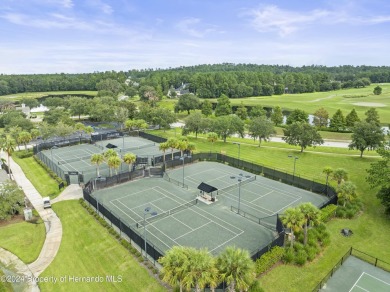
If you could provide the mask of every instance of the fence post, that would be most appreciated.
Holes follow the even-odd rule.
[[[375,268],[377,266],[378,258],[375,258],[375,266],[374,264]]]

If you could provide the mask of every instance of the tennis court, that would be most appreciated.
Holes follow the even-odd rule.
[[[275,236],[274,232],[237,214],[230,211],[230,207],[223,204],[214,204],[208,205],[196,200],[198,193],[177,186],[161,178],[147,178],[96,191],[92,195],[101,204],[124,222],[142,234],[145,226],[147,233],[147,240],[159,249],[164,252],[176,245],[191,246],[198,248],[207,247],[211,253],[217,254],[227,246],[234,245],[254,252],[261,246],[268,244]],[[144,211],[148,207],[152,208],[146,215],[144,225]],[[152,217],[149,212],[157,212],[156,216]]]
[[[91,155],[99,153],[103,153],[109,149],[105,146],[109,144],[118,146],[118,148],[114,148],[120,156],[130,152],[137,156],[137,164],[152,164],[152,160],[155,156],[161,158],[162,153],[157,144],[149,140],[137,137],[126,137],[110,140],[100,141],[96,144],[83,144],[64,147],[54,147],[48,150],[41,151],[41,154],[44,156],[63,172],[71,174],[70,179],[71,183],[78,183],[78,174],[82,174],[84,177],[84,183],[97,176],[96,165],[91,164]],[[110,175],[108,166],[105,162],[99,165],[99,172],[102,177],[107,177]],[[123,161],[117,172],[127,171],[129,166]],[[124,145],[129,148],[120,148]]]
[[[390,291],[390,273],[389,273],[366,262],[351,255],[333,275],[326,284],[320,291],[334,291],[340,292],[344,291],[349,292],[369,291],[376,292],[386,292]]]
[[[261,218],[283,213],[286,208],[297,205],[304,202],[310,202],[317,206],[328,200],[327,197],[275,181],[264,177],[240,170],[224,164],[212,162],[201,162],[188,165],[184,167],[184,183],[191,189],[195,190],[202,181],[219,189],[218,190],[217,200],[222,200],[225,205],[238,207],[239,192],[240,192],[240,209]],[[181,182],[183,178],[183,169],[180,167],[168,172],[169,176]],[[241,181],[241,188],[239,189],[239,178]]]

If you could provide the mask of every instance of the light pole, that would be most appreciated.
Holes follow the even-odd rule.
[[[146,207],[144,210],[144,218],[143,222],[144,228],[144,244],[145,258],[147,258],[147,249],[146,232],[146,215],[149,214],[152,216],[156,216],[157,214],[157,212],[151,210],[151,207]]]
[[[238,197],[238,209],[237,213],[239,214],[240,210],[240,205],[241,189],[241,182],[243,181],[244,177],[245,176],[241,173],[236,176],[238,177],[234,176],[229,177],[234,180],[237,180],[239,183],[238,187],[239,186],[238,190],[239,188]],[[250,175],[246,175],[245,178],[249,179],[250,177]]]
[[[240,164],[240,145],[242,145],[238,142],[233,142],[233,144],[238,145],[238,167]]]
[[[182,166],[183,172],[182,177],[182,181],[183,187],[182,185],[183,189],[185,185],[184,182],[184,176],[185,178],[184,174],[185,158],[190,158],[193,156],[185,154],[184,155],[179,158],[179,159],[183,161],[183,168]]]
[[[288,155],[289,158],[293,158],[294,160],[293,176],[293,180],[295,180],[295,176],[296,162],[298,158],[299,160],[299,157],[291,155]]]

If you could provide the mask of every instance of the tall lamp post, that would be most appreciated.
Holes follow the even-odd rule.
[[[144,210],[144,216],[143,220],[144,230],[144,244],[145,258],[147,258],[147,247],[146,230],[146,215],[149,214],[152,216],[152,217],[157,215],[157,212],[152,210],[151,211],[151,207],[146,207]]]
[[[234,145],[238,145],[238,165],[240,165],[240,145],[242,145],[238,142],[233,142]]]
[[[183,161],[183,165],[182,167],[183,171],[182,178],[182,182],[183,186],[182,186],[184,189],[184,177],[185,177],[184,173],[185,159],[187,158],[191,159],[190,158],[193,156],[185,154],[184,155],[179,158],[179,159]]]
[[[249,179],[250,177],[250,175],[248,175],[244,176],[241,172],[237,177],[235,176],[231,176],[230,178],[234,180],[237,180],[239,184],[238,187],[239,185],[238,191],[239,189],[238,196],[238,208],[237,212],[239,215],[240,209],[241,192],[241,182],[245,179],[243,178]]]
[[[299,159],[299,157],[291,155],[288,155],[289,158],[293,158],[294,160],[293,176],[293,180],[295,180],[295,176],[296,164],[297,159]]]

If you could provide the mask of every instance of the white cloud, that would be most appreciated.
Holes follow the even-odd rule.
[[[208,34],[213,32],[217,32],[222,33],[222,31],[218,31],[216,27],[212,25],[203,24],[199,18],[188,17],[178,22],[176,26],[178,29],[189,36],[198,37],[196,38],[201,38]]]
[[[296,31],[303,25],[309,24],[318,20],[323,19],[329,16],[330,12],[325,10],[314,10],[307,13],[303,13],[285,10],[283,10],[274,5],[270,5],[260,9],[255,9],[248,13],[249,15],[253,16],[251,23],[255,29],[261,32],[276,32],[280,34],[278,35],[285,36]]]

